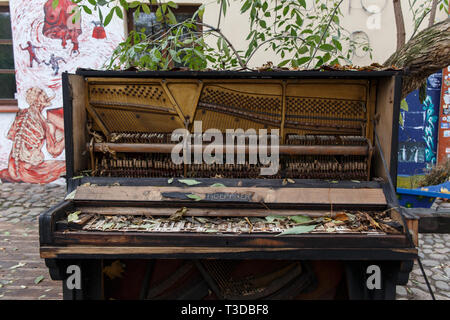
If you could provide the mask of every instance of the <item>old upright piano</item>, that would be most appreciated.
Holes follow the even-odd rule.
[[[417,223],[404,214],[398,207],[393,186],[396,182],[398,121],[401,96],[402,72],[395,70],[371,71],[276,71],[254,72],[212,71],[166,71],[162,72],[102,71],[80,69],[74,74],[63,73],[64,116],[67,174],[67,198],[40,216],[40,254],[45,260],[53,279],[62,281],[65,299],[395,299],[395,285],[406,283],[416,257]],[[183,160],[207,151],[208,144],[199,145],[196,134],[241,129],[244,133],[243,142],[249,142],[256,133],[267,130],[269,155],[278,147],[277,169],[272,175],[261,175],[261,170],[270,164],[248,161],[256,151],[247,145],[230,147],[237,153],[229,161],[197,162],[193,161],[173,162],[172,152],[178,143],[175,129],[194,134],[183,143],[191,146]],[[373,264],[380,269],[382,282],[378,288],[369,287],[366,282]],[[72,269],[77,265],[81,271],[81,283],[74,287],[67,284]],[[226,140],[215,137],[216,146],[225,148]],[[237,162],[238,151],[246,157]],[[214,149],[213,156],[226,158]]]

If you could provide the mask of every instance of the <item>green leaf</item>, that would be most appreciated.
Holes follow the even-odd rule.
[[[45,277],[41,275],[41,276],[36,277],[34,281],[35,284],[39,284],[44,278]]]
[[[105,28],[111,21],[113,17],[114,11],[114,9],[112,9],[105,18],[104,23]]]
[[[169,1],[167,4],[168,6],[176,9],[177,7],[178,9],[178,5],[172,1]]]
[[[209,187],[226,187],[224,184],[220,183],[214,183],[214,184]]]
[[[316,228],[317,225],[300,225],[302,226],[298,226],[288,229],[281,233],[276,236],[289,235],[293,235],[311,232],[312,231]]]
[[[94,6],[97,5],[96,1],[94,0],[88,0],[89,3]]]
[[[52,8],[53,10],[57,8],[59,4],[59,0],[53,0],[52,4]]]
[[[190,186],[195,185],[201,184],[202,182],[197,181],[193,179],[179,179],[178,181],[182,183]]]
[[[307,223],[312,221],[312,219],[308,216],[299,215],[295,216],[289,216],[289,219],[295,222],[295,223],[302,224]]]
[[[66,200],[74,199],[74,198],[76,194],[76,190],[73,191],[65,197],[65,201]]]
[[[193,200],[198,201],[202,200],[202,199],[199,195],[193,194],[188,194],[187,196],[188,198]]]
[[[123,13],[121,8],[117,6],[115,8],[116,13],[119,18],[123,19]]]
[[[340,51],[342,51],[342,44],[336,39],[332,39],[332,41],[336,48]]]
[[[407,99],[404,99],[401,101],[400,108],[403,110],[408,112],[409,110],[409,106],[406,100]]]
[[[172,184],[174,180],[175,179],[171,178],[169,179],[168,179],[167,183],[170,184]]]
[[[75,212],[74,212],[68,215],[67,219],[69,223],[72,222],[79,220],[79,216],[78,216],[81,212],[82,211],[77,211]]]
[[[86,6],[82,6],[84,11],[88,14],[92,14],[92,10],[90,8]]]
[[[332,51],[336,48],[332,45],[328,44],[322,44],[319,48],[324,51],[330,52],[328,51]]]
[[[288,59],[286,60],[285,60],[279,63],[278,66],[278,67],[282,67],[289,63],[291,60],[292,59]]]
[[[243,5],[241,8],[241,13],[243,13],[247,11],[251,6],[252,4],[252,0],[247,0]]]
[[[311,57],[306,56],[304,57],[303,57],[297,60],[297,63],[299,66],[308,62],[311,60]]]
[[[259,23],[262,28],[266,28],[267,26],[265,21],[264,20],[260,20]]]
[[[148,5],[144,3],[142,4],[142,8],[145,14],[151,14],[151,11]]]

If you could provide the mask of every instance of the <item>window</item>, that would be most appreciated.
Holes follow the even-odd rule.
[[[14,64],[13,46],[10,15],[8,2],[0,2],[0,83],[2,84],[0,87],[0,112],[14,112],[18,111],[17,102],[14,98],[16,90],[16,86]]]
[[[145,29],[145,34],[149,36],[151,35],[156,36],[160,31],[161,33],[163,27],[161,22],[158,22],[155,14],[154,5],[151,8],[152,13],[148,14],[141,11],[136,19],[134,12],[134,10],[129,10],[127,18],[128,20],[128,30],[139,30]],[[178,8],[170,8],[174,14],[177,21],[180,22],[191,18],[195,12],[200,8],[200,4],[178,4]],[[177,62],[171,67],[178,67],[180,66]],[[201,32],[201,26],[197,29]]]

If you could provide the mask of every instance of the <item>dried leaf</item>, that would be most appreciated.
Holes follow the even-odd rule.
[[[14,269],[22,267],[26,265],[26,263],[23,263],[19,262],[18,264],[11,267],[9,269],[13,270]]]
[[[70,222],[74,222],[78,220],[79,220],[79,216],[78,216],[81,212],[82,211],[77,211],[75,212],[74,212],[68,215],[67,219],[70,224]]]
[[[122,263],[118,260],[116,260],[109,266],[104,267],[103,269],[103,273],[105,274],[112,280],[116,278],[121,278],[124,271],[124,269]]]
[[[265,219],[270,223],[275,222],[273,221],[278,220],[283,221],[287,219],[287,217],[283,216],[266,216]]]
[[[112,228],[115,224],[114,222],[110,221],[108,222],[104,224],[103,224],[102,228],[104,232],[107,228],[108,229]]]
[[[209,187],[226,187],[224,184],[220,183],[214,183],[214,184]]]
[[[179,179],[178,181],[185,184],[190,186],[195,185],[201,184],[202,183],[193,179]]]
[[[35,284],[39,284],[44,278],[45,277],[41,275],[41,276],[36,277],[34,281]]]
[[[287,181],[292,184],[295,184],[295,181],[289,178],[288,177]]]
[[[74,190],[66,196],[65,199],[66,200],[74,199],[76,192],[76,190]]]
[[[346,213],[338,213],[334,219],[335,220],[339,221],[344,222],[349,220],[349,218]]]
[[[172,221],[176,221],[180,220],[187,212],[189,210],[185,207],[182,208],[178,210],[168,218]]]
[[[276,236],[288,235],[292,235],[306,233],[313,231],[316,227],[318,225],[300,225],[302,226],[298,226],[288,229],[281,233]]]
[[[187,196],[188,198],[193,200],[198,201],[202,200],[203,199],[199,196],[195,194],[188,194]]]

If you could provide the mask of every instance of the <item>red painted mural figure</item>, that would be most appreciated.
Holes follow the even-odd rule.
[[[65,171],[65,162],[61,160],[51,160],[45,161],[43,152],[41,150],[45,142],[48,153],[54,157],[60,155],[64,148],[64,132],[62,126],[62,112],[52,112],[52,117],[47,116],[47,121],[42,115],[42,110],[51,105],[51,98],[40,88],[34,87],[27,90],[26,95],[26,100],[30,108],[20,110],[16,116],[15,120],[8,133],[7,138],[13,141],[13,144],[9,158],[8,168],[0,171],[0,179],[12,182],[43,183],[49,183],[59,178]],[[54,116],[59,113],[60,117]]]
[[[73,46],[71,53],[79,53],[79,47],[78,36],[82,33],[81,26],[81,18],[73,23],[73,19],[76,13],[80,10],[78,6],[69,0],[59,0],[58,5],[53,10],[53,0],[48,0],[44,6],[45,17],[43,31],[44,36],[54,39],[62,39],[62,47],[65,48],[69,39],[72,42]]]

